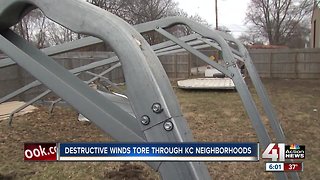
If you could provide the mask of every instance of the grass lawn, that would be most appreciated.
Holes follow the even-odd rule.
[[[13,127],[9,128],[6,121],[0,121],[0,179],[159,179],[159,175],[143,163],[115,162],[23,162],[23,142],[104,142],[113,140],[92,124],[77,121],[77,114],[73,109],[57,107],[51,117],[48,113],[46,107],[41,107],[37,111],[14,119]],[[302,179],[320,179],[320,139],[319,135],[320,119],[320,80],[276,80],[264,79],[263,81],[285,132],[288,144],[294,143],[306,145],[306,158],[304,162],[304,171],[299,174]],[[246,114],[239,96],[235,91],[187,91],[174,88],[180,102],[181,107],[197,141],[234,142],[258,142],[257,136]],[[273,178],[273,174],[264,172],[264,161],[250,163],[234,162],[213,162],[207,163],[210,172],[213,179],[268,179]],[[261,112],[263,120],[267,125],[266,116]],[[254,99],[259,100],[254,92]],[[260,103],[257,107],[261,110]],[[251,84],[249,89],[253,90]]]

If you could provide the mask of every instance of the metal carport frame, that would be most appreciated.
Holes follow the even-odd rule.
[[[0,22],[1,38],[0,49],[45,85],[117,140],[124,141],[142,142],[147,141],[178,142],[193,141],[191,132],[181,112],[173,91],[165,73],[158,59],[150,47],[141,35],[132,27],[116,16],[103,10],[82,1],[72,0],[63,2],[48,0],[39,1],[33,0],[18,0],[14,1],[0,1]],[[9,30],[6,29],[17,23],[20,18],[19,15],[33,7],[38,7],[43,11],[46,16],[55,21],[76,32],[93,35],[102,39],[112,47],[118,56],[123,68],[127,87],[127,95],[130,100],[132,108],[137,118],[146,115],[151,119],[150,124],[146,126],[142,125],[139,118],[135,119],[126,112],[114,105],[82,82],[43,53],[35,48],[29,45],[22,39]],[[149,163],[154,168],[160,171],[161,176],[165,179],[210,179],[208,171],[204,164],[199,162],[172,162],[158,163]],[[163,127],[163,123],[168,121],[174,124],[174,129],[170,131],[166,131]],[[157,103],[161,104],[162,113],[156,113],[152,111],[152,107],[158,105]],[[82,12],[80,17],[77,12]],[[96,22],[91,20],[96,18]]]
[[[253,66],[250,58],[245,48],[235,40],[228,36],[217,31],[213,31],[199,24],[184,18],[167,18],[138,25],[134,28],[116,16],[87,3],[77,0],[69,0],[62,3],[58,0],[16,0],[10,1],[0,0],[0,49],[44,84],[79,111],[95,123],[106,132],[119,141],[150,142],[184,142],[193,141],[190,129],[183,117],[169,81],[158,59],[152,49],[138,32],[156,31],[168,38],[175,43],[168,42],[161,47],[169,49],[163,51],[174,51],[175,47],[171,49],[170,46],[178,45],[197,56],[223,73],[232,78],[254,127],[263,148],[270,144],[270,138],[262,122],[258,111],[247,87],[239,71],[234,54],[246,63],[250,75],[259,95],[263,102],[264,107],[272,126],[276,133],[279,142],[285,141],[280,124],[276,122],[275,114],[270,103],[260,80]],[[42,52],[31,46],[21,38],[7,28],[15,24],[21,19],[20,15],[25,13],[38,6],[47,17],[76,32],[92,35],[98,37],[111,46],[118,56],[123,68],[127,86],[127,94],[134,112],[136,119],[97,93],[56,63]],[[209,174],[203,163],[191,162],[148,163],[155,169],[160,171],[161,176],[165,179],[210,179]],[[163,29],[178,24],[185,24],[202,37],[195,37],[210,46],[221,48],[226,66],[220,65],[212,61],[206,56],[184,41],[173,36]],[[75,42],[71,48],[94,44],[102,41],[95,38]],[[171,122],[174,126],[173,131],[165,131],[162,124],[166,122]],[[149,125],[141,125],[139,117],[148,116],[151,120]],[[240,53],[230,47],[225,40],[234,41],[238,45]],[[14,64],[9,58],[1,63],[0,67],[5,67]],[[276,173],[277,179],[287,179],[286,175],[282,173]],[[217,42],[218,46],[214,43],[210,40]],[[52,55],[59,51],[54,52],[54,47]],[[80,16],[78,12],[83,12]],[[95,23],[91,19],[96,19]],[[16,94],[24,90],[22,89]]]

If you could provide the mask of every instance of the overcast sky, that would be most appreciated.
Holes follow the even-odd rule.
[[[251,1],[249,0],[218,0],[218,18],[219,26],[224,26],[228,27],[231,31],[233,35],[238,36],[243,32],[246,31],[244,24],[245,15],[248,3]],[[194,15],[197,14],[206,20],[210,24],[211,24],[214,29],[215,25],[215,0],[174,0],[179,3],[179,7],[185,11],[190,15]]]

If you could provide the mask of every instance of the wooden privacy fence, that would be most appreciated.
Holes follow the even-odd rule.
[[[288,49],[274,50],[263,49],[257,50],[258,49],[249,51],[259,74],[261,77],[270,78],[279,78],[320,79],[320,49]],[[191,68],[207,65],[205,63],[196,57],[186,52],[170,55],[159,56],[159,58],[170,80],[174,80],[192,78],[191,73]],[[21,68],[15,65],[10,67],[0,69],[0,98],[13,91],[34,80],[32,76]],[[100,60],[108,58],[115,54],[108,52],[71,52],[65,54],[54,56],[55,60],[67,69],[71,69]],[[105,76],[115,83],[124,82],[124,77],[121,68],[117,68]],[[45,87],[42,86],[28,91],[21,99],[28,99],[44,91]],[[107,66],[97,68],[90,72],[99,73],[110,67],[112,65],[105,65]],[[84,73],[78,76],[85,81],[93,77],[92,76]],[[217,51],[201,51],[209,56],[216,55]]]
[[[320,49],[250,49],[249,52],[251,56],[253,62],[261,78],[270,78],[301,79],[320,79]],[[161,56],[160,59],[164,67],[167,72],[170,79],[182,79],[190,77],[190,69],[194,67],[204,66],[206,64],[196,57],[188,53],[179,53],[181,54]],[[217,52],[208,50],[202,52],[209,56],[211,56]]]
[[[256,49],[254,50],[250,50],[250,54],[253,60],[255,66],[258,72],[261,77],[272,78],[281,78],[312,79],[320,79],[320,49]]]
[[[0,69],[0,98],[35,80],[35,78],[19,66],[16,65]],[[100,60],[110,57],[114,54],[113,53],[105,52],[70,52],[72,53],[67,53],[55,56],[53,57],[56,61],[67,69],[71,69]],[[47,88],[41,85],[35,88],[31,89],[27,91],[21,96],[15,99],[29,100],[45,90]],[[78,77],[84,80],[89,80],[93,76],[83,73],[81,73]],[[107,66],[96,68],[93,72],[97,73],[101,72],[111,66],[107,64]],[[119,71],[112,71],[107,77],[118,77]],[[115,81],[118,79],[114,79]]]
[[[191,68],[191,61],[190,63],[191,58],[189,54],[187,53],[181,53],[179,54],[172,55],[160,56],[159,58],[169,78],[169,79],[174,80],[188,78],[190,74]]]

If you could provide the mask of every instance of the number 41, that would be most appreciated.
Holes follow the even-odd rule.
[[[263,153],[262,156],[263,159],[272,159],[272,161],[285,161],[285,144],[283,143],[274,144],[276,143],[270,143]]]

